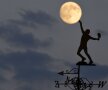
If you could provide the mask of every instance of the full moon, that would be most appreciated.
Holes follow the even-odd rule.
[[[77,3],[73,2],[67,2],[63,4],[60,9],[60,16],[63,21],[68,24],[72,24],[77,23],[80,19],[82,15],[82,11],[80,7]]]

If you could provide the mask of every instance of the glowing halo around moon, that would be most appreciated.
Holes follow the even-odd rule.
[[[80,7],[77,3],[73,2],[66,2],[61,6],[60,11],[60,17],[64,22],[68,24],[72,24],[77,23],[80,19],[82,15],[82,11]]]

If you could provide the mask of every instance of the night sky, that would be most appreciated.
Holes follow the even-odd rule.
[[[60,7],[64,2],[69,1],[73,1],[77,3],[81,6],[83,13],[81,19],[83,23],[84,29],[85,29],[89,28],[91,31],[90,35],[97,38],[97,34],[99,31],[102,35],[102,37],[100,41],[89,41],[88,46],[88,50],[94,62],[97,66],[90,68],[83,68],[83,74],[90,79],[96,81],[96,82],[100,80],[108,80],[108,44],[108,0],[0,0],[0,90],[71,90],[66,88],[61,87],[63,88],[58,89],[54,87],[55,85],[54,81],[58,79],[62,80],[62,79],[57,73],[62,70],[71,69],[77,62],[81,60],[79,56],[77,56],[77,51],[80,43],[81,33],[80,27],[79,23],[74,24],[70,25],[67,24],[62,21],[59,16],[59,11]],[[102,89],[94,88],[94,90],[106,90],[108,89],[108,85],[107,85]],[[88,58],[86,61],[89,62]],[[83,52],[81,54],[85,55]]]

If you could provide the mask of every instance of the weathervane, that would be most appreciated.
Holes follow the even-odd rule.
[[[77,68],[72,68],[74,69],[59,72],[58,74],[62,76],[66,76],[66,80],[62,83],[58,81],[55,81],[55,86],[56,88],[60,88],[60,86],[68,87],[72,90],[84,90],[88,89],[90,90],[94,87],[92,86],[97,86],[98,88],[102,88],[106,85],[107,81],[98,81],[98,83],[94,83],[94,82],[89,80],[86,78],[80,76],[81,72],[81,67],[86,66],[86,67],[91,66],[96,66],[93,62],[89,54],[88,53],[87,44],[90,39],[93,40],[100,40],[101,36],[100,32],[99,34],[98,32],[97,35],[98,37],[96,38],[92,37],[89,35],[90,31],[90,29],[88,29],[84,30],[82,24],[81,20],[80,20],[82,13],[82,11],[80,7],[77,3],[73,2],[67,2],[63,4],[60,9],[60,16],[63,21],[68,24],[73,24],[78,22],[78,20],[81,28],[82,35],[80,44],[79,48],[77,52],[77,56],[78,55],[80,56],[82,60],[76,64]],[[85,62],[86,58],[83,56],[82,56],[80,52],[82,51],[83,49],[85,53],[90,61],[89,63]]]
[[[80,73],[81,66],[96,66],[92,64],[91,65],[89,64],[77,64],[78,68],[73,68],[73,69],[69,71],[69,70],[59,72],[58,74],[62,76],[66,76],[66,80],[62,83],[58,81],[55,81],[55,86],[56,88],[60,88],[60,86],[68,87],[72,90],[84,90],[88,89],[90,90],[94,87],[92,86],[97,86],[98,88],[102,88],[106,85],[107,81],[100,81],[97,83],[92,82],[94,81],[89,81],[87,78],[81,77],[80,76],[81,71]],[[70,76],[71,74],[73,76],[75,73],[75,76],[73,77]]]

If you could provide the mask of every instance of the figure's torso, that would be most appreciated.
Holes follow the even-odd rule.
[[[90,36],[84,32],[81,38],[80,46],[83,48],[86,48],[87,47],[87,43],[90,38]]]

